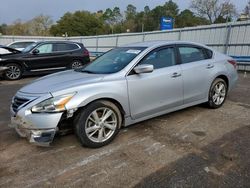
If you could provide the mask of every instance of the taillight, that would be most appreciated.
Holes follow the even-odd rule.
[[[83,52],[84,57],[85,56],[89,56],[89,52],[86,48]]]
[[[229,63],[233,65],[236,70],[237,67],[237,62],[234,60],[228,60],[228,64]]]

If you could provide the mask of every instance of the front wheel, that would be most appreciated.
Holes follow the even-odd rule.
[[[22,71],[21,66],[17,65],[19,64],[12,63],[10,64],[5,65],[9,68],[5,71],[4,76],[7,80],[16,80],[20,79],[22,75]]]
[[[218,108],[222,106],[226,99],[227,95],[227,91],[228,87],[225,81],[226,80],[224,80],[220,78],[216,78],[212,84],[210,90],[209,95],[208,106],[211,108]]]
[[[121,114],[119,108],[111,102],[107,101],[100,100],[92,103],[85,108],[80,112],[76,118],[75,127],[76,134],[83,146],[93,148],[97,148],[106,145],[112,141],[118,133],[122,122]]]

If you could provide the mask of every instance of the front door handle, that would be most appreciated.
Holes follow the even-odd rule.
[[[208,64],[207,67],[207,69],[210,69],[214,67],[214,65],[212,64]]]
[[[181,73],[178,73],[176,72],[172,74],[172,78],[180,77],[181,75]]]

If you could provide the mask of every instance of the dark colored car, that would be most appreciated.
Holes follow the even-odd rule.
[[[29,75],[39,73],[49,73],[63,70],[68,69],[75,69],[80,67],[90,62],[89,54],[88,50],[84,46],[82,43],[67,41],[44,41],[42,42],[37,42],[32,44],[26,48],[22,51],[15,50],[7,47],[2,47],[12,52],[5,54],[0,54],[0,67],[8,68],[3,74],[6,79],[11,80],[15,80],[19,79],[24,75]]]
[[[34,43],[38,41],[28,40],[30,41],[15,41],[7,45],[8,47],[16,49],[20,51],[24,50],[25,48]]]

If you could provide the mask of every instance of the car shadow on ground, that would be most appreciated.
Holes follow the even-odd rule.
[[[143,179],[140,183],[135,186],[136,188],[143,187],[155,187],[159,188],[164,187],[232,187],[250,187],[250,159],[249,161],[250,151],[249,147],[250,141],[250,123],[249,125],[238,129],[225,135],[221,138],[213,142],[196,152],[193,152],[171,164],[164,167],[147,177]]]

